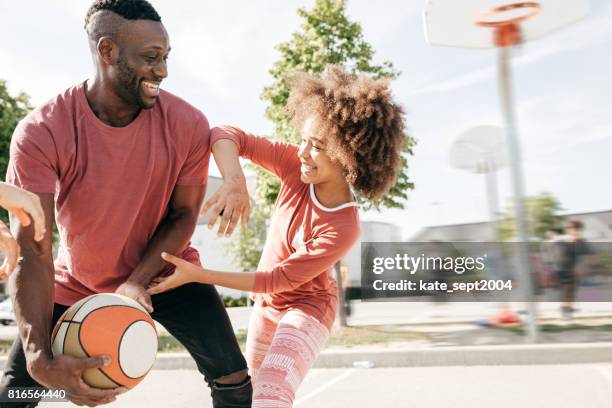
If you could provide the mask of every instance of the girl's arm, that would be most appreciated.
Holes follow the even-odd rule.
[[[234,143],[238,150],[238,155],[247,159],[271,172],[277,176],[282,180],[293,171],[299,171],[300,165],[298,154],[298,146],[293,144],[272,140],[245,132],[238,128],[230,126],[220,126],[212,129],[211,134],[211,146],[214,155],[215,153],[215,145],[222,140],[228,140]],[[214,159],[218,161],[217,156]]]
[[[204,204],[200,214],[206,214],[212,209],[208,225],[211,229],[222,214],[222,219],[219,226],[218,235],[230,236],[241,218],[243,228],[247,228],[250,211],[249,195],[246,186],[246,180],[242,171],[238,158],[240,156],[244,157],[272,172],[282,180],[292,173],[299,174],[300,161],[297,155],[298,146],[248,134],[237,128],[228,126],[212,128],[210,142],[211,148],[214,158],[223,177],[224,183],[220,189]]]
[[[165,278],[158,278],[153,280],[147,291],[151,295],[167,291],[188,283],[194,282],[199,283],[213,284],[229,288],[248,292],[252,292],[255,286],[255,272],[224,272],[205,269],[174,256],[164,252],[161,257],[168,262],[176,266],[175,272],[171,275]]]
[[[358,224],[353,224],[337,229],[332,229],[311,240],[300,247],[286,259],[270,270],[253,272],[224,272],[205,269],[163,252],[162,258],[176,266],[175,273],[165,278],[155,279],[147,291],[151,294],[160,293],[191,282],[212,284],[248,292],[263,293],[276,293],[292,290],[300,286],[327,271],[338,261],[343,258],[359,238],[359,229]]]
[[[213,145],[212,150],[213,155],[224,181],[223,185],[205,203],[200,212],[202,214],[206,214],[212,209],[214,210],[211,214],[208,224],[209,230],[213,227],[219,216],[223,215],[218,231],[218,236],[224,235],[228,237],[232,234],[240,218],[242,221],[242,227],[247,229],[250,212],[250,199],[246,183],[246,179],[239,162],[237,148],[235,144],[229,140],[222,139]]]

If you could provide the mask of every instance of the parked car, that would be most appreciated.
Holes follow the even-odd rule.
[[[16,321],[12,303],[11,299],[9,297],[0,303],[0,324],[5,325],[14,324]]]

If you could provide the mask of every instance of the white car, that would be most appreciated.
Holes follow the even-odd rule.
[[[0,303],[0,324],[5,325],[14,324],[16,321],[12,303],[11,299],[9,297]]]

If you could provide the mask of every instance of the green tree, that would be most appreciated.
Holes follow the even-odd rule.
[[[550,193],[545,192],[535,196],[526,198],[526,213],[528,234],[530,238],[546,239],[546,232],[552,228],[559,227],[563,220],[563,216],[559,215],[559,212],[562,208],[558,199]],[[500,233],[502,241],[507,241],[516,238],[514,212],[510,206],[505,213],[500,224]]]
[[[6,81],[0,79],[0,171],[1,179],[4,180],[8,165],[10,148],[10,141],[14,130],[20,120],[32,110],[29,97],[28,95],[22,92],[15,96],[10,95],[8,91]],[[0,219],[8,224],[8,214],[4,209],[0,213]]]
[[[360,24],[349,20],[346,14],[346,0],[316,0],[312,10],[298,9],[298,15],[304,20],[299,30],[292,34],[292,39],[275,47],[282,55],[269,72],[275,81],[263,90],[262,99],[267,102],[266,117],[272,121],[274,126],[274,138],[295,143],[299,143],[299,135],[292,127],[285,109],[289,96],[289,88],[287,80],[296,70],[316,74],[322,72],[327,64],[337,64],[342,65],[354,73],[365,73],[377,78],[395,78],[400,74],[388,60],[379,65],[373,63],[374,51],[369,43],[365,41]],[[414,187],[407,174],[408,161],[406,156],[412,154],[413,139],[409,139],[406,148],[406,154],[402,159],[402,170],[394,187],[385,198],[374,201],[359,200],[364,209],[398,208],[403,208],[402,201],[408,198],[407,192]],[[279,180],[258,168],[257,172],[258,186],[262,191],[262,196],[269,205],[274,203],[280,187]]]
[[[263,247],[265,242],[266,232],[268,226],[266,221],[270,216],[271,207],[252,203],[252,209],[248,228],[238,228],[233,235],[228,248],[228,252],[233,257],[233,262],[245,270],[254,270],[257,268]]]
[[[378,65],[373,63],[374,51],[369,43],[365,41],[360,24],[349,20],[346,14],[346,0],[316,0],[313,8],[309,10],[301,8],[297,12],[303,21],[299,29],[293,33],[291,39],[276,46],[281,55],[269,72],[275,81],[264,88],[261,98],[268,103],[265,116],[273,122],[273,139],[299,143],[299,136],[290,124],[290,120],[285,110],[289,95],[289,88],[287,80],[294,71],[301,71],[316,74],[321,72],[327,64],[339,64],[354,73],[368,74],[376,78],[395,78],[400,74],[390,62],[386,61]],[[408,156],[412,155],[413,139],[409,137],[402,160],[402,170],[393,189],[384,198],[374,201],[358,200],[363,209],[403,208],[403,201],[408,198],[407,193],[415,187],[408,177]],[[275,202],[280,186],[278,179],[261,168],[250,166],[256,176],[258,189],[256,200],[258,206],[270,206]],[[263,235],[254,240],[252,235],[239,235],[233,244],[234,249],[242,252],[246,248],[255,248],[265,234],[265,229]],[[255,223],[261,222],[256,216],[271,213],[269,209],[252,215],[251,219]],[[253,240],[249,242],[237,243],[240,239]]]

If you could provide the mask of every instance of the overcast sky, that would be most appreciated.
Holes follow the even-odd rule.
[[[395,95],[406,111],[409,131],[418,141],[410,166],[410,174],[416,185],[404,209],[362,214],[363,219],[393,222],[401,226],[406,238],[425,226],[486,220],[487,216],[484,178],[449,167],[449,149],[454,139],[465,130],[483,124],[501,125],[496,78],[496,51],[432,47],[425,43],[421,11],[424,1],[403,0],[367,1],[348,0],[349,17],[362,24],[365,37],[376,49],[375,62],[391,60],[403,74],[393,85]],[[612,168],[612,1],[592,0],[590,17],[583,21],[516,50],[513,66],[519,129],[528,194],[550,191],[558,197],[566,211],[577,212],[612,209],[612,189],[609,181]],[[268,71],[279,56],[273,46],[288,39],[301,22],[295,11],[301,6],[310,7],[314,1],[260,0],[199,1],[193,0],[153,0],[169,32],[173,49],[170,59],[170,76],[162,86],[202,109],[213,125],[231,123],[258,134],[266,134],[273,127],[264,117],[265,104],[259,99],[262,88],[271,82]],[[82,26],[89,0],[36,1],[0,2],[0,77],[8,81],[11,92],[24,91],[38,104],[91,75],[92,65]],[[501,203],[508,203],[511,192],[509,170],[498,172]]]

